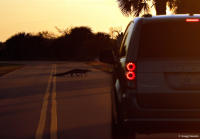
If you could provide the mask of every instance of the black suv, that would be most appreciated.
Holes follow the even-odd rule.
[[[139,17],[130,22],[124,34],[123,40],[118,55],[115,59],[113,81],[113,89],[112,93],[113,105],[113,129],[114,133],[120,132],[119,136],[125,139],[127,137],[134,136],[136,132],[146,132],[181,131],[193,131],[200,130],[200,15],[173,15],[171,16]]]

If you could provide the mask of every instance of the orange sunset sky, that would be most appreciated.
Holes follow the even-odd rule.
[[[109,27],[122,27],[123,32],[128,23],[133,17],[127,17],[123,16],[119,8],[116,0],[0,0],[0,41],[5,41],[11,36],[19,32],[27,32],[36,33],[42,31],[48,31],[53,32],[59,36],[58,32],[55,28],[55,26],[61,29],[65,29],[69,27],[82,26],[88,26],[92,28],[93,32],[109,32]]]

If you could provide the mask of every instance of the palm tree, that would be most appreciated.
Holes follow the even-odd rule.
[[[153,0],[155,7],[157,16],[158,15],[165,15],[166,13],[166,9],[168,5],[171,10],[176,7],[176,0]]]
[[[143,9],[145,13],[146,12],[149,12],[149,7],[146,0],[145,1],[141,0],[116,0],[119,2],[119,6],[123,14],[128,15],[126,16],[134,14],[135,16],[139,16],[139,15]]]
[[[157,15],[161,15],[166,14],[166,10],[167,4],[170,8],[171,9],[175,8],[176,4],[176,0],[118,0],[120,9],[121,9],[122,13],[124,13],[126,15],[130,15],[134,14],[134,16],[139,16],[142,11],[145,13],[149,13],[150,11],[150,7],[156,6],[155,7]],[[149,2],[152,2],[153,4],[154,5],[149,5]]]
[[[191,13],[191,14],[196,13],[200,13],[200,0],[177,0],[177,4],[176,4],[177,6],[176,13],[182,14]]]

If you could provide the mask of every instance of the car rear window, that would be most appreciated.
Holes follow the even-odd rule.
[[[161,21],[157,21],[145,23],[143,23],[141,30],[139,53],[139,57],[146,58],[146,57],[159,58],[173,58],[177,57],[182,58],[200,58],[200,22],[188,22],[187,23],[185,19],[184,20],[178,21],[169,21],[165,22]]]

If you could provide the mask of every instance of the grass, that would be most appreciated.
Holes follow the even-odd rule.
[[[0,62],[0,76],[2,76],[6,74],[16,70],[22,67],[23,67],[23,65],[15,64],[9,64],[5,63],[1,64]]]

